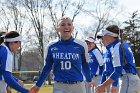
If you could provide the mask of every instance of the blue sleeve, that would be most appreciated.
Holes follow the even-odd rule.
[[[49,52],[46,57],[45,63],[46,62],[45,66],[44,66],[42,71],[39,77],[39,79],[36,84],[36,86],[41,87],[43,83],[46,79],[52,68],[53,64],[52,59],[53,61],[51,54]]]
[[[117,86],[119,81],[117,80],[119,79],[115,80],[112,84],[112,86]]]
[[[41,87],[43,83],[46,79],[48,75],[52,68],[53,67],[51,67],[47,65],[49,64],[45,65],[42,71],[40,77],[39,75],[39,80],[37,81],[36,86]]]
[[[19,79],[18,78],[14,77],[14,78],[18,83]]]
[[[102,84],[105,80],[106,82],[106,76],[103,72],[102,76],[100,84],[101,83]]]
[[[86,59],[82,64],[85,77],[87,82],[91,82],[91,77],[89,67],[88,62],[87,64]]]
[[[28,93],[29,91],[21,86],[20,87],[20,83],[19,85],[18,82],[14,79],[16,78],[12,75],[13,74],[7,71],[3,71],[3,73],[2,73],[4,77],[5,82],[11,87],[18,91],[22,93]]]
[[[94,69],[92,65],[94,64],[89,62],[88,64],[89,66],[91,78],[93,78],[93,75],[94,77],[96,73],[92,71],[94,70]]]
[[[114,72],[110,75],[110,78],[115,81],[119,78],[120,75],[121,77],[122,73],[122,68],[123,67],[119,66],[114,68]]]

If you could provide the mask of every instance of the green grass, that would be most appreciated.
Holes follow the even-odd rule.
[[[52,93],[53,87],[53,85],[43,85],[39,91],[38,93]],[[33,85],[24,85],[25,88],[30,89],[32,86]],[[13,89],[12,89],[12,93],[18,93]]]

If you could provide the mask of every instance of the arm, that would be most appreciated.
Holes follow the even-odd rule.
[[[37,87],[41,87],[43,83],[46,79],[48,75],[52,68],[52,62],[47,63],[49,62],[47,62],[42,71],[41,76],[40,74],[39,79],[36,84]]]
[[[102,74],[101,83],[100,81],[101,85],[105,80],[106,82],[106,77],[104,73]]]
[[[120,65],[119,67],[115,67],[114,70],[114,71],[107,80],[100,85],[96,87],[96,92],[100,92],[103,91],[101,92],[105,91],[105,88],[110,85],[114,82],[118,80],[119,76],[120,76],[122,71],[122,67]]]
[[[81,59],[82,57],[82,66],[85,77],[87,82],[91,82],[91,78],[89,64],[88,63],[90,60],[88,52],[88,48],[86,43],[84,43],[84,48],[83,53]]]
[[[117,93],[118,91],[117,92],[118,88],[117,86],[118,84],[118,78],[117,80],[113,82],[111,88],[110,89],[110,93]]]
[[[12,75],[13,74],[7,71],[5,71],[1,74],[3,74],[5,82],[11,87],[18,91],[22,93],[28,93],[28,90],[26,89],[21,86],[20,87],[20,83],[19,85],[18,82],[14,79],[16,78]]]
[[[87,82],[91,82],[91,77],[90,73],[89,66],[87,62],[83,62],[82,64],[85,77]]]
[[[115,67],[114,70],[114,71],[110,76],[103,84],[104,87],[108,87],[107,86],[112,84],[113,82],[118,82],[118,79],[121,74],[120,72],[122,72],[122,69],[120,65],[119,67]],[[118,83],[114,83],[116,84]]]
[[[38,92],[43,83],[46,79],[51,70],[53,65],[53,60],[52,62],[53,59],[51,54],[49,50],[47,50],[47,52],[45,62],[46,62],[44,67],[43,68],[43,69],[39,77],[39,79],[35,85],[31,88],[29,93],[34,93]]]
[[[119,83],[118,79],[116,80],[112,83],[112,87],[113,86],[117,87],[118,85],[118,81]]]

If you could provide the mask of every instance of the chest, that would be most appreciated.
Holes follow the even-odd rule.
[[[71,45],[59,45],[51,48],[51,52],[54,60],[79,60],[80,59],[82,54],[83,54],[83,51],[81,47],[73,44]]]

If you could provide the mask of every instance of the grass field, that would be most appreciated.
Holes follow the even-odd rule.
[[[52,93],[53,87],[53,85],[43,85],[39,91],[38,93]],[[32,86],[33,85],[24,85],[25,88],[30,89]],[[16,91],[12,89],[12,93],[18,93]]]

